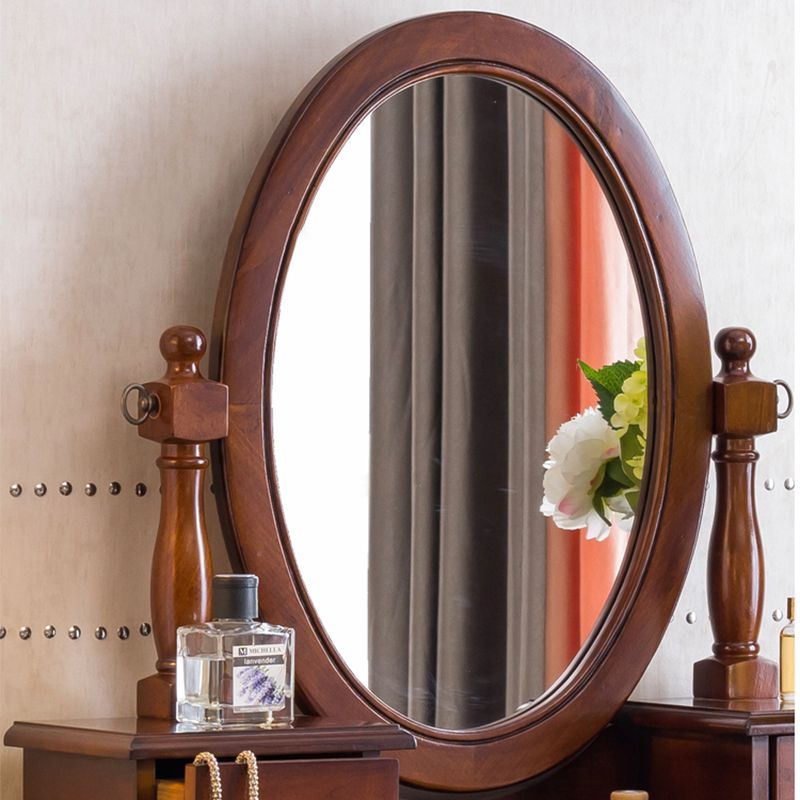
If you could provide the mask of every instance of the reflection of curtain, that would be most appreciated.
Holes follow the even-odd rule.
[[[596,402],[594,392],[575,366],[578,357],[595,367],[619,358],[630,357],[642,323],[626,251],[615,220],[600,185],[574,141],[554,118],[547,116],[544,123],[545,155],[547,270],[547,431],[554,432],[561,423]],[[547,520],[546,684],[552,683],[568,665],[596,623],[625,552],[627,534],[616,529],[605,542],[587,541],[583,535],[560,530]]]
[[[578,532],[549,534],[540,510],[545,444],[558,425],[574,413],[569,387],[577,355],[596,362],[595,350],[579,351],[583,308],[568,306],[575,293],[563,260],[596,244],[588,238],[583,249],[573,241],[581,226],[563,217],[568,210],[583,213],[568,189],[552,203],[544,179],[561,180],[577,165],[559,156],[556,173],[545,148],[557,127],[538,104],[518,91],[484,79],[454,76],[422,83],[385,103],[372,115],[372,209],[370,463],[369,681],[372,690],[390,705],[416,719],[442,727],[459,728],[482,725],[513,712],[520,703],[539,695],[552,678],[553,665],[574,643],[575,621],[591,614],[589,575],[581,566]],[[550,370],[555,374],[561,405],[549,400]],[[559,305],[551,306],[550,281],[555,280]],[[546,327],[557,313],[562,332]]]
[[[389,704],[420,720],[443,727],[469,727],[501,718],[523,700],[542,691],[545,525],[539,513],[544,436],[543,402],[544,337],[541,155],[543,114],[539,106],[490,81],[455,77],[425,82],[382,105],[373,116],[373,194],[370,521],[370,687]]]

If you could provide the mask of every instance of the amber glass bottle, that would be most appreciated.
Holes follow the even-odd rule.
[[[780,631],[780,700],[794,703],[794,671],[795,637],[794,630],[795,608],[795,597],[789,597],[787,604],[787,612],[789,623]]]

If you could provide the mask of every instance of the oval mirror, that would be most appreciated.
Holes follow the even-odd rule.
[[[453,792],[480,791],[533,779],[578,751],[606,725],[637,684],[666,629],[687,570],[700,518],[711,436],[710,358],[705,310],[690,243],[663,169],[632,112],[606,78],[570,47],[532,25],[493,14],[458,12],[414,19],[376,33],[344,52],[314,79],[287,113],[256,169],[232,234],[218,297],[212,367],[230,392],[230,433],[213,452],[217,501],[234,564],[261,576],[259,604],[264,617],[296,628],[299,705],[303,712],[360,724],[394,721],[415,734],[418,748],[397,754],[405,784]]]
[[[644,364],[634,352],[644,332],[633,271],[612,209],[578,143],[542,103],[515,87],[484,77],[453,75],[425,80],[387,99],[356,127],[331,164],[297,235],[283,288],[272,373],[272,434],[279,493],[291,546],[317,616],[352,674],[397,712],[437,728],[460,729],[487,725],[530,705],[566,670],[601,616],[626,553],[640,483],[647,404]]]

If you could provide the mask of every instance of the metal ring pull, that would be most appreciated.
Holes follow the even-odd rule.
[[[787,397],[787,408],[782,412],[778,412],[777,417],[780,419],[785,419],[790,415],[793,409],[793,393],[788,383],[780,379],[772,381],[777,385],[781,387],[785,390]]]
[[[121,412],[126,421],[133,425],[138,426],[144,423],[149,417],[153,416],[158,412],[159,406],[159,401],[157,395],[148,391],[144,385],[137,383],[130,383],[123,391],[121,398]],[[139,414],[135,418],[129,411],[127,402],[130,393],[135,390],[139,391],[139,397],[137,402],[137,406]]]

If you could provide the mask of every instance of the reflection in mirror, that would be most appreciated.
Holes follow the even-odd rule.
[[[445,729],[471,728],[497,721],[536,700],[568,667],[600,618],[626,551],[641,471],[647,408],[643,349],[633,355],[644,326],[623,239],[602,188],[576,143],[548,110],[517,88],[479,77],[458,75],[423,81],[387,100],[356,128],[322,180],[296,242],[283,289],[272,374],[272,435],[279,491],[290,542],[311,600],[331,641],[355,676],[389,706],[419,722]]]

